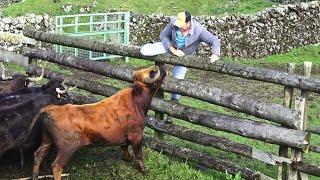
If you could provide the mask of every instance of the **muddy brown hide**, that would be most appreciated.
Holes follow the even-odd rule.
[[[46,84],[41,87],[34,87],[26,89],[21,90],[18,92],[10,94],[5,97],[0,97],[0,158],[7,150],[23,150],[36,147],[40,145],[42,129],[41,122],[35,124],[35,126],[29,136],[24,143],[20,144],[14,141],[26,131],[30,125],[34,117],[39,111],[42,108],[50,104],[67,104],[67,96],[65,95],[58,98],[56,88],[64,89],[63,88],[58,81],[50,81]]]
[[[141,144],[144,127],[144,119],[151,102],[152,98],[160,87],[165,76],[166,72],[162,66],[159,67],[152,67],[133,72],[133,78],[134,84],[130,87],[122,90],[114,95],[99,102],[91,104],[79,105],[68,104],[63,106],[50,105],[42,109],[38,119],[36,121],[43,121],[43,135],[42,144],[35,153],[34,176],[35,180],[38,175],[39,166],[44,157],[49,151],[51,144],[57,146],[58,152],[56,159],[53,164],[54,179],[60,179],[62,170],[67,163],[74,152],[81,147],[89,145],[101,144],[108,145],[120,145],[124,154],[124,159],[128,161],[132,160],[128,151],[128,145],[132,145],[135,156],[137,166],[142,173],[147,173],[142,158],[142,149]]]

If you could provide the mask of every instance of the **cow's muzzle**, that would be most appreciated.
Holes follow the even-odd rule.
[[[153,83],[159,79],[161,74],[158,66],[156,66],[156,67],[151,70],[150,69],[149,76],[145,78],[144,79],[144,83],[150,84]]]

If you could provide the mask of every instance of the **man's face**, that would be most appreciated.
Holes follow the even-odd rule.
[[[191,25],[190,21],[188,22],[183,26],[180,28],[182,31],[186,31],[189,30]]]

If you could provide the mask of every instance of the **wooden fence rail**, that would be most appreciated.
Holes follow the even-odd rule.
[[[307,151],[309,146],[310,134],[306,132],[290,129],[280,127],[276,125],[268,124],[234,117],[213,112],[200,110],[192,107],[182,105],[161,99],[157,98],[153,98],[151,105],[151,109],[157,111],[172,115],[172,116],[186,120],[195,124],[203,125],[214,129],[224,131],[250,138],[266,141],[270,143],[287,145],[291,147],[302,149],[303,151]],[[99,89],[95,87],[101,87],[104,85],[94,85],[91,87],[81,85],[89,82],[84,80],[82,83],[74,77],[68,77],[65,75],[58,73],[53,73],[45,69],[44,76],[50,79],[56,79],[61,81],[65,79],[69,79],[69,83],[74,85],[78,85],[78,87],[88,90],[93,93],[108,96],[113,94],[106,94],[111,91],[106,91],[105,88]],[[41,69],[34,66],[28,66],[28,73],[35,74],[41,73]],[[111,90],[112,93],[115,90]],[[94,84],[93,82],[90,83]]]
[[[238,111],[261,118],[265,119],[296,129],[299,125],[299,121],[300,117],[298,112],[280,105],[261,101],[236,93],[229,92],[218,88],[205,86],[198,82],[193,82],[189,80],[180,80],[166,77],[162,86],[163,89],[170,92],[175,92],[202,100]],[[79,69],[119,79],[130,82],[132,82],[131,75],[133,70],[129,67],[117,66],[104,62],[96,62],[84,59],[80,59],[70,55],[64,54],[60,54],[53,52],[27,48],[23,54],[31,58],[37,58],[54,63],[58,63],[62,65]]]
[[[142,56],[140,52],[140,47],[134,46],[130,46],[118,45],[96,41],[92,41],[76,37],[72,37],[65,35],[58,35],[50,33],[27,29],[23,29],[23,34],[28,37],[41,41],[56,44],[79,48],[89,50],[106,53],[137,58],[150,60],[161,63],[181,65],[187,67],[210,71],[222,73],[240,77],[278,84],[309,91],[320,93],[320,80],[318,80],[306,77],[268,69],[252,67],[240,64],[219,62],[213,64],[209,63],[209,59],[189,56],[183,57],[175,57],[168,54],[149,57]]]
[[[283,107],[279,105],[258,100],[236,93],[226,91],[213,87],[209,87],[197,82],[173,79],[167,77],[162,85],[162,89],[168,92],[174,92],[228,108],[277,123],[283,126],[259,122],[203,110],[175,103],[159,98],[153,98],[150,108],[158,113],[156,119],[152,117],[146,118],[146,125],[158,132],[168,134],[195,143],[238,154],[270,164],[288,163],[291,167],[290,176],[297,177],[298,171],[313,175],[320,176],[320,167],[303,162],[301,152],[310,150],[316,152],[320,152],[320,147],[312,145],[310,147],[310,132],[318,134],[318,127],[311,127],[305,130],[305,124],[301,124],[305,108],[293,110],[289,106]],[[235,76],[283,85],[288,89],[298,88],[307,93],[312,92],[320,93],[320,81],[307,77],[267,69],[250,67],[245,65],[219,62],[210,65],[208,58],[201,58],[188,56],[184,57],[177,57],[167,54],[150,57],[145,57],[140,54],[140,47],[109,44],[66,36],[30,30],[24,30],[24,35],[41,41],[95,51],[150,60],[160,63],[179,65],[204,70],[223,73]],[[112,65],[104,62],[97,62],[76,58],[69,55],[35,49],[25,48],[24,55],[34,59],[40,59],[70,67],[95,73],[126,81],[131,83],[132,68]],[[293,148],[296,156],[294,160],[284,157],[277,156],[225,138],[210,135],[180,126],[160,122],[164,113],[185,120],[192,123],[254,139]],[[187,149],[170,145],[158,140],[146,137],[145,142],[150,148],[194,161],[205,166],[221,171],[228,170],[232,175],[240,171],[242,176],[248,179],[261,178],[271,179],[258,172],[246,168],[242,168],[222,159],[217,159],[205,154]],[[58,80],[69,79],[68,83],[89,91],[95,94],[110,96],[116,93],[119,89],[99,83],[81,79],[45,70],[45,77]],[[27,71],[31,74],[39,74],[42,69],[30,64]],[[91,101],[84,97],[76,97],[72,95],[70,97],[74,102]],[[6,54],[0,51],[0,62],[5,56],[5,61],[10,61]],[[25,62],[20,64],[26,66]]]
[[[302,172],[312,175],[316,176],[320,176],[320,166],[303,162],[304,161],[299,161],[301,162],[293,162],[291,166],[295,169]],[[87,97],[79,95],[73,94],[71,94],[70,97],[70,99],[73,103],[78,104],[85,104],[97,102],[100,99],[96,99],[96,98],[91,96]],[[228,144],[224,145],[227,146],[228,146]],[[319,148],[320,150],[320,147],[318,147]],[[233,143],[235,143],[234,141]]]

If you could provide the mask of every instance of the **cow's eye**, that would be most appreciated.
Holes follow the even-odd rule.
[[[156,71],[152,70],[151,72],[150,70],[149,76],[150,78],[154,78],[157,73]]]

